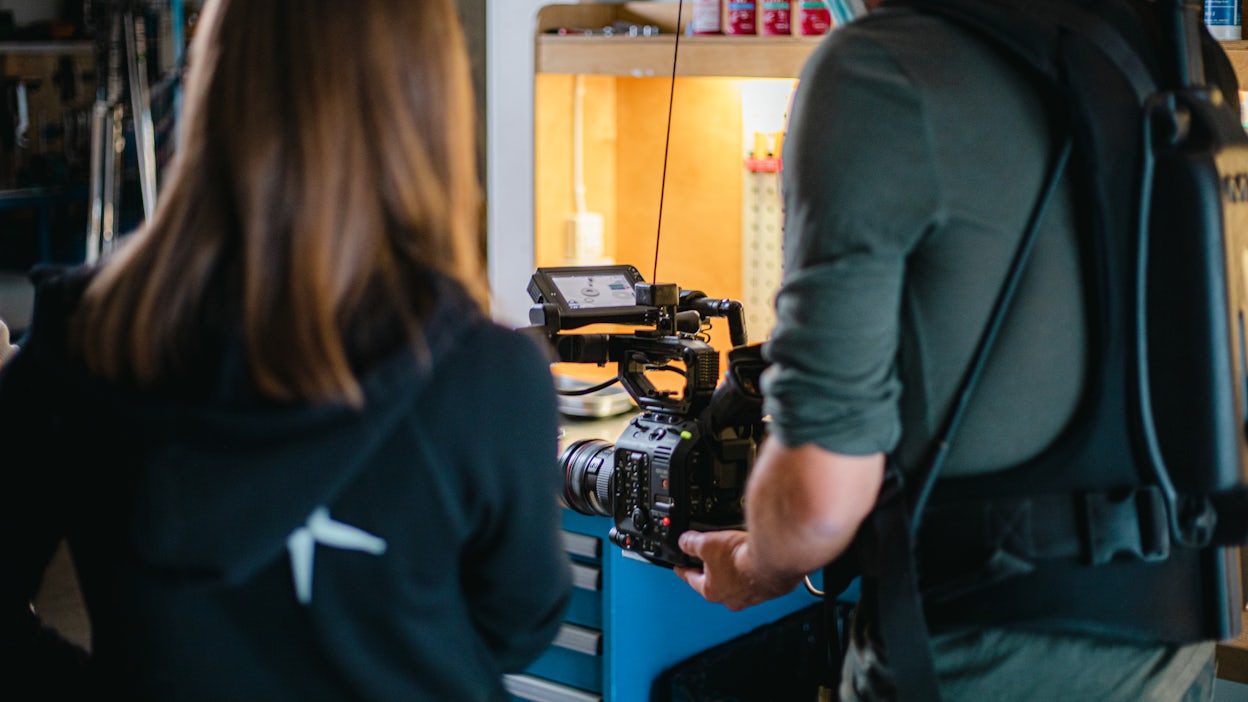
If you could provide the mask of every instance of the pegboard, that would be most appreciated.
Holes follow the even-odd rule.
[[[782,252],[783,206],[780,190],[780,173],[746,171],[744,181],[742,231],[742,300],[745,310],[747,331],[751,342],[762,341],[770,337],[775,322],[774,301],[781,282],[783,261]]]

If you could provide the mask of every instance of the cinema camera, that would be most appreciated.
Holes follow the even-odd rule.
[[[632,265],[538,268],[527,289],[535,304],[530,311],[530,322],[551,341],[559,362],[617,364],[617,378],[581,392],[587,394],[620,381],[641,410],[614,444],[600,439],[579,440],[567,446],[557,461],[565,476],[563,499],[568,507],[582,514],[612,517],[615,523],[608,538],[617,545],[664,567],[698,565],[676,545],[681,532],[742,528],[744,485],[764,429],[759,379],[764,366],[759,345],[747,345],[742,304],[733,300],[707,298],[701,291],[682,290],[675,284],[647,284]],[[719,353],[708,344],[705,332],[712,317],[726,317],[732,346],[722,384],[718,382]],[[683,392],[656,389],[647,372],[672,371],[684,376]],[[641,327],[629,333],[559,333],[598,322]]]

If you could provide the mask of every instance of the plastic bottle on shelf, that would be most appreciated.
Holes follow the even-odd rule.
[[[791,34],[791,0],[761,0],[761,8],[760,35],[775,36],[779,35],[786,36]]]
[[[695,35],[713,35],[722,33],[721,24],[721,0],[694,0],[691,24],[691,33]]]
[[[1224,41],[1233,40],[1240,40],[1242,36],[1240,0],[1204,0],[1204,17],[1205,23],[1211,35],[1216,39]]]
[[[796,35],[809,36],[826,34],[831,29],[832,23],[830,10],[824,0],[795,0],[794,5],[796,9],[796,18],[793,22]]]
[[[732,35],[753,35],[757,33],[756,20],[756,0],[727,0],[727,11],[722,33]]]

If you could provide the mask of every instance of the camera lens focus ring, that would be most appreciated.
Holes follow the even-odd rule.
[[[595,486],[595,493],[598,501],[602,506],[605,512],[609,515],[612,510],[612,502],[611,487],[614,477],[614,447],[612,447],[612,465],[610,470],[598,470]]]
[[[565,475],[564,499],[569,508],[583,514],[598,516],[611,516],[609,500],[610,484],[614,471],[614,444],[600,439],[583,439],[572,443],[564,450],[558,462]]]

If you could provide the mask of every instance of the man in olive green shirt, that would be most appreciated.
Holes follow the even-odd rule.
[[[777,300],[777,327],[765,350],[772,365],[763,378],[771,436],[762,447],[746,494],[748,532],[686,533],[681,548],[706,563],[678,573],[705,598],[738,610],[786,592],[844,551],[875,502],[890,452],[904,465],[916,465],[946,414],[1045,179],[1054,144],[1040,97],[1018,67],[981,37],[934,16],[890,8],[834,31],[806,65],[791,116],[785,151],[785,278]],[[943,475],[974,475],[1017,464],[1043,450],[1073,418],[1087,372],[1085,311],[1069,180],[1065,180],[1041,223],[1034,254]],[[932,647],[940,689],[946,700],[1204,700],[1212,695],[1212,645],[1142,645],[1080,636],[1006,629],[933,631]],[[841,699],[890,699],[889,674],[870,642],[859,640],[848,654]]]

